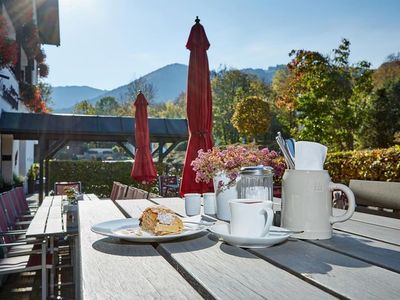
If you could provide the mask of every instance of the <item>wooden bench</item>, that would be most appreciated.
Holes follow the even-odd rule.
[[[350,188],[353,192],[355,196],[357,205],[357,210],[364,212],[378,214],[393,217],[400,218],[400,182],[366,181],[368,180],[350,180]]]

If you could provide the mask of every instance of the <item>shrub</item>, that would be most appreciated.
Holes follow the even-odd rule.
[[[62,181],[81,181],[83,192],[88,193],[93,193],[103,198],[109,198],[112,190],[113,181],[117,181],[128,185],[137,187],[148,191],[148,187],[134,181],[130,176],[132,168],[132,162],[112,162],[90,161],[50,161],[50,180],[49,184],[50,189],[53,187],[55,182]],[[164,164],[156,164],[158,174],[163,174],[166,167]],[[158,193],[157,180],[151,184],[151,192]]]
[[[325,164],[325,169],[327,169],[334,182],[340,182],[348,184],[351,178],[352,179],[382,181],[395,181],[400,182],[400,146],[397,145],[387,149],[380,149],[357,151],[340,152],[328,154],[327,160]]]

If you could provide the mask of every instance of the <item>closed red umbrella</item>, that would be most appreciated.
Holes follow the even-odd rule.
[[[132,169],[131,176],[136,181],[143,183],[149,183],[153,181],[157,177],[157,173],[154,164],[150,150],[150,143],[148,121],[147,109],[148,103],[142,92],[139,92],[135,101],[134,104],[136,108],[135,115],[135,142],[136,152],[134,165]]]
[[[212,100],[207,51],[210,45],[203,27],[200,23],[200,19],[196,18],[196,23],[192,28],[186,46],[190,51],[190,55],[188,75],[187,98],[187,116],[189,131],[189,139],[186,154],[182,180],[180,191],[180,195],[193,192],[201,193],[213,191],[213,186],[212,181],[208,184],[202,182],[197,184],[195,181],[195,173],[192,168],[191,163],[197,157],[199,149],[207,150],[212,148],[213,144],[211,135],[212,131]]]

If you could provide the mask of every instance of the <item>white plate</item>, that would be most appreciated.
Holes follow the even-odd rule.
[[[251,237],[246,237],[234,236],[230,234],[230,225],[225,223],[223,224],[217,224],[210,227],[209,230],[225,242],[230,244],[234,246],[248,248],[265,248],[282,242],[286,240],[291,234],[286,232],[285,233],[286,229],[279,227],[271,226],[270,230],[277,231],[281,232],[271,232],[264,237],[259,237],[255,238]]]
[[[91,230],[96,233],[107,236],[114,237],[129,241],[136,242],[160,242],[172,240],[193,235],[205,230],[208,226],[198,225],[191,226],[189,227],[185,226],[183,231],[179,234],[172,235],[156,236],[149,233],[140,229],[139,222],[139,218],[127,218],[125,219],[118,219],[100,223],[92,226]]]

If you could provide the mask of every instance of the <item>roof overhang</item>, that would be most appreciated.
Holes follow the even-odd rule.
[[[54,45],[59,46],[60,44],[60,37],[59,14],[59,5],[58,0],[37,0],[37,20],[38,28],[40,39],[42,44]]]
[[[55,114],[40,114],[2,111],[0,115],[0,134],[12,134],[16,140],[37,140],[44,138],[51,140],[65,139],[79,141],[101,141],[134,142],[134,118],[130,117],[104,116],[75,115]],[[151,142],[158,142],[173,143],[186,140],[188,139],[188,131],[186,119],[169,119],[149,118],[149,133]]]

